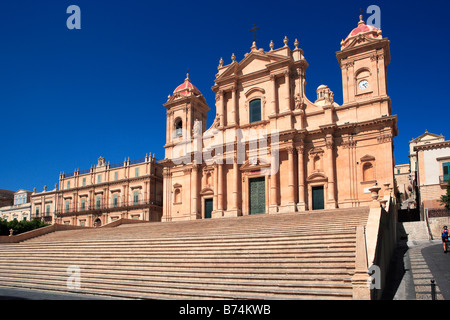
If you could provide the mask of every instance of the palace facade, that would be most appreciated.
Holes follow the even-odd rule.
[[[249,53],[239,62],[233,54],[231,63],[226,65],[221,58],[212,90],[216,93],[216,113],[213,125],[206,130],[207,114],[210,108],[200,91],[192,83],[188,75],[184,82],[177,87],[164,105],[167,111],[167,123],[165,153],[163,177],[163,206],[162,221],[188,220],[257,214],[271,214],[289,212],[309,212],[313,210],[366,206],[371,200],[369,188],[376,184],[394,183],[393,138],[397,135],[396,116],[392,114],[386,79],[390,56],[389,39],[382,37],[381,30],[365,24],[361,17],[357,27],[341,42],[341,49],[336,54],[342,74],[343,105],[336,104],[332,90],[325,85],[318,86],[314,102],[307,98],[305,93],[307,62],[297,39],[292,50],[286,37],[283,46],[276,49],[271,41],[269,51],[259,48],[254,41]]]
[[[55,189],[47,191],[47,187],[44,187],[44,191],[39,193],[35,190],[31,197],[31,206],[32,218],[38,218],[48,222],[91,227],[104,225],[120,218],[151,221],[161,221],[162,207],[162,166],[158,163],[153,155],[146,155],[145,158],[130,161],[126,159],[122,162],[115,164],[106,163],[104,158],[100,157],[97,164],[86,170],[76,170],[72,173],[61,173],[59,177],[59,187],[55,184]]]

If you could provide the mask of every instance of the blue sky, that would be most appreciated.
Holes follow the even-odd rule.
[[[448,122],[450,113],[448,100],[450,67],[448,53],[450,49],[448,16],[450,11],[450,2],[446,0],[414,1],[282,1],[282,6],[273,1],[157,1],[129,0],[125,1],[47,0],[3,0],[0,9],[0,135],[1,139],[0,176],[0,189],[42,189],[45,184],[53,189],[60,171],[71,172],[76,168],[87,169],[101,156],[112,163],[144,157],[146,153],[155,153],[158,159],[164,158],[165,128],[165,109],[162,105],[177,86],[183,82],[188,68],[192,81],[203,94],[212,110],[207,118],[210,125],[216,102],[212,90],[219,60],[222,56],[227,65],[233,52],[239,62],[250,49],[253,34],[249,32],[254,23],[260,28],[257,33],[258,45],[268,51],[270,41],[274,40],[275,48],[282,47],[284,36],[288,36],[290,48],[297,37],[308,61],[306,93],[309,99],[314,101],[316,88],[323,83],[334,91],[336,103],[342,104],[341,72],[335,54],[340,48],[340,42],[357,25],[359,12],[374,4],[380,6],[382,35],[391,41],[391,63],[388,69],[388,86],[393,111],[398,117],[399,136],[394,139],[396,163],[408,163],[408,141],[427,131],[450,137]],[[68,5],[78,5],[81,10],[81,30],[69,30],[66,26]]]

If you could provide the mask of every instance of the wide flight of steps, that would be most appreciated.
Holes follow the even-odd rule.
[[[351,209],[326,210],[305,214],[285,214],[252,216],[179,222],[145,223],[119,226],[112,228],[60,231],[17,244],[0,244],[0,286],[7,286],[93,294],[127,298],[156,299],[352,299],[351,279],[355,266],[355,225],[366,225],[369,208]],[[67,285],[69,266],[79,266],[81,285],[80,289],[69,289]]]

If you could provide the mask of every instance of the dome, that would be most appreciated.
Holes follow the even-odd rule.
[[[355,38],[360,35],[363,35],[368,38],[379,39],[381,39],[381,30],[371,25],[366,25],[364,21],[363,22],[363,17],[364,16],[360,15],[360,20],[357,27],[353,29],[347,37],[341,42],[341,46],[342,48],[346,47],[350,44],[351,40]]]
[[[184,82],[175,89],[173,93],[174,96],[180,96],[180,95],[184,96],[188,96],[193,95],[198,96],[202,95],[200,91],[192,84],[189,78],[189,74],[187,74],[187,76]]]

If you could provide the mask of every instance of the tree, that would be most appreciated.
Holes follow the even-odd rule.
[[[448,209],[450,209],[450,181],[449,179],[447,186],[447,190],[445,195],[442,195],[439,202],[443,205]]]
[[[15,235],[36,229],[49,225],[37,219],[30,221],[18,221],[16,218],[11,221],[0,220],[0,235],[6,236],[10,234],[9,230],[13,228],[14,235]]]

